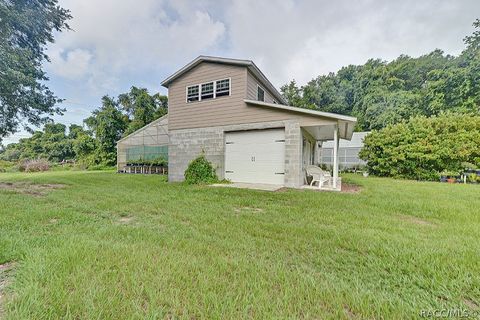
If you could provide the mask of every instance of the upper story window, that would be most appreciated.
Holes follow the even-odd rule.
[[[217,97],[220,96],[230,95],[230,79],[222,79],[224,80],[220,80],[216,81],[216,95]]]
[[[212,82],[208,82],[210,83],[205,83],[201,85],[201,100],[209,99],[214,98],[214,83]]]
[[[224,96],[230,96],[230,79],[221,79],[223,80],[218,80],[200,84],[196,85],[188,86],[186,89],[186,94],[187,96],[186,101],[189,102],[200,101],[219,97]]]
[[[199,101],[199,85],[193,85],[195,86],[191,86],[187,87],[187,102]]]
[[[263,89],[259,86],[257,86],[257,100],[260,101],[265,101],[265,93]]]

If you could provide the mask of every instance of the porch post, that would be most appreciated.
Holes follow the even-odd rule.
[[[333,165],[333,189],[337,189],[338,172],[339,168],[339,157],[338,150],[339,146],[338,129],[338,124],[337,124],[335,125],[334,126],[334,141],[333,156],[334,160]]]

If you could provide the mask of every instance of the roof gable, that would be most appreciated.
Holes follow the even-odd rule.
[[[285,104],[287,104],[283,97],[273,85],[253,62],[254,61],[248,60],[234,59],[217,57],[205,56],[199,56],[194,60],[180,69],[176,72],[164,80],[161,85],[168,88],[170,84],[194,68],[202,62],[206,62],[224,64],[245,67],[253,73],[266,88],[274,95],[276,99]]]
[[[168,126],[168,114],[165,115],[149,123],[133,132],[117,141],[117,145],[119,143],[135,136],[148,128],[157,124]],[[168,134],[167,130],[165,132],[161,132]]]

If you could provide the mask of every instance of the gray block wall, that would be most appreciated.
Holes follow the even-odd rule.
[[[303,143],[301,129],[299,123],[294,121],[286,121],[285,124],[285,186],[292,188],[300,187],[303,183],[302,161],[303,147]]]
[[[205,128],[170,131],[169,156],[169,181],[175,182],[184,180],[184,173],[187,168],[189,163],[203,152],[208,160],[216,166],[217,176],[223,180],[224,171],[223,167],[224,161],[224,131],[219,127],[213,127],[211,128]]]
[[[224,178],[224,157],[225,148],[224,133],[230,131],[236,131],[262,129],[276,128],[285,127],[285,186],[290,187],[300,187],[303,183],[303,178],[301,177],[302,137],[299,123],[295,121],[276,121],[248,124],[179,130],[173,130],[169,131],[170,140],[169,149],[169,181],[176,182],[184,180],[184,173],[190,162],[203,152],[208,160],[212,162],[216,168],[217,174],[220,179]]]

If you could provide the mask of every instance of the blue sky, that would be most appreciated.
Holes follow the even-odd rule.
[[[194,1],[178,0],[60,0],[60,5],[71,10],[74,19],[69,22],[74,31],[60,33],[48,50],[51,60],[45,67],[50,78],[49,87],[60,97],[67,100],[62,104],[67,110],[63,116],[56,116],[55,120],[66,124],[75,123],[79,124],[98,106],[103,95],[115,96],[128,90],[133,85],[147,88],[152,92],[167,93],[159,84],[162,80],[198,55],[214,55],[253,60],[277,87],[293,79],[302,84],[319,75],[334,71],[347,64],[361,64],[370,58],[394,59],[401,54],[417,56],[439,48],[450,54],[459,54],[463,48],[462,38],[472,32],[472,22],[480,16],[480,0],[406,0],[402,1],[362,0],[357,1],[295,0],[236,0],[222,1],[198,0]],[[4,145],[29,135],[23,131],[4,140]]]

